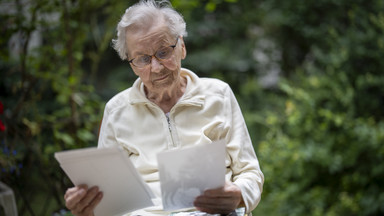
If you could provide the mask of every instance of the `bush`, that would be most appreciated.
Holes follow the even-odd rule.
[[[369,5],[361,1],[312,1],[292,3],[275,1],[268,1],[265,6],[272,15],[266,20],[271,34],[279,34],[274,37],[283,51],[282,63],[286,77],[278,86],[281,103],[274,102],[273,110],[258,110],[262,124],[255,125],[268,133],[259,142],[259,156],[266,179],[262,202],[256,210],[254,214],[283,215],[382,215],[384,211],[384,185],[381,180],[384,176],[384,145],[384,112],[382,108],[384,104],[384,75],[382,70],[384,66],[380,56],[384,54],[383,39],[384,25],[383,2],[371,0]]]

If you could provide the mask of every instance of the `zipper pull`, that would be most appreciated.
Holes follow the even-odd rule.
[[[172,131],[171,126],[169,115],[169,113],[164,114],[166,115],[168,126],[170,133]]]

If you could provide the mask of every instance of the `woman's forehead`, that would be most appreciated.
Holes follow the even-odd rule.
[[[133,54],[137,52],[154,51],[159,48],[163,46],[169,45],[172,41],[168,28],[162,26],[158,28],[152,28],[151,31],[136,30],[136,31],[131,30],[127,30],[127,36],[126,41],[129,52],[133,53]]]

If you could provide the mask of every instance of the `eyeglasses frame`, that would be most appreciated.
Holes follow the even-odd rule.
[[[146,55],[150,57],[151,61],[146,65],[141,67],[142,68],[148,65],[152,62],[152,58],[153,57],[155,57],[158,61],[162,61],[167,59],[160,59],[157,57],[156,56],[156,55],[159,50],[155,50],[157,51],[152,55]],[[174,45],[168,46],[174,49],[173,50],[172,53],[177,45],[179,38],[180,37],[177,37],[176,42]],[[133,62],[133,61],[135,58],[130,59],[132,60],[128,60],[129,63],[136,67],[139,67],[140,69],[140,67],[135,65]]]

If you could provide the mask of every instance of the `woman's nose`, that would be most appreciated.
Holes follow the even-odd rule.
[[[160,72],[163,68],[163,66],[159,60],[154,56],[152,56],[151,63],[151,72],[155,72],[156,73]]]

